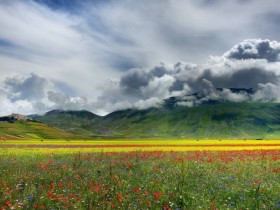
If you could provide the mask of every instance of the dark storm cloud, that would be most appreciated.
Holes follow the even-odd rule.
[[[147,86],[151,78],[151,74],[147,72],[146,73],[144,69],[133,69],[123,76],[120,81],[120,86],[132,91],[137,90],[138,90],[142,87]]]
[[[265,59],[269,62],[273,62],[280,61],[280,44],[276,42],[272,42],[268,40],[247,40],[235,46],[228,52],[227,51],[226,57],[230,59],[236,59],[240,60],[245,59]]]
[[[217,100],[232,101],[236,102],[248,100],[277,101],[280,97],[279,87],[280,81],[280,74],[279,49],[280,43],[274,41],[254,39],[256,40],[246,40],[236,45],[222,56],[218,57],[210,57],[207,63],[200,65],[189,63],[179,62],[174,65],[168,65],[164,63],[150,69],[133,69],[124,74],[120,79],[119,83],[115,86],[113,91],[109,88],[105,90],[104,98],[100,97],[100,101],[106,103],[109,95],[111,102],[111,110],[117,104],[122,101],[123,106],[139,108],[141,109],[159,105],[162,100],[171,96],[187,97],[185,102],[180,103],[180,105],[192,106],[208,100]],[[231,88],[252,88],[256,91],[252,94],[245,91],[231,92]],[[188,95],[199,92],[199,99]],[[223,88],[218,90],[217,88]]]
[[[34,100],[41,99],[44,97],[45,93],[45,89],[48,85],[48,81],[44,78],[33,73],[29,75],[31,76],[25,77],[17,77],[7,78],[4,82],[4,84],[8,91],[8,96],[12,101],[23,100]]]
[[[170,74],[170,70],[169,72],[165,67],[163,63],[162,64],[155,67],[151,70],[151,75],[155,76],[153,77],[158,77],[158,78],[162,77],[166,74]]]
[[[140,68],[136,68],[132,69],[123,75],[120,80],[120,87],[127,89],[127,91],[133,91],[141,89],[141,87],[143,87],[147,86],[150,82],[156,78],[160,78],[164,76],[165,75],[171,75],[172,73],[170,69],[166,68],[167,67],[163,63],[149,70]]]
[[[201,86],[203,79],[205,79],[212,82],[213,85],[218,88],[255,88],[257,87],[259,83],[265,83],[270,82],[276,84],[279,80],[275,72],[266,71],[262,69],[256,68],[249,68],[247,69],[241,69],[235,72],[230,75],[225,74],[223,75],[216,75],[211,71],[213,70],[209,69],[205,70],[203,74],[199,77],[198,77],[196,81],[184,81],[193,89],[197,91]]]
[[[192,92],[196,92],[201,90],[203,86],[203,80],[207,80],[211,82],[215,87],[220,88],[257,88],[259,83],[267,83],[269,82],[275,84],[279,83],[279,78],[276,72],[263,69],[260,65],[260,67],[249,66],[247,67],[239,66],[241,67],[236,67],[237,69],[231,72],[224,72],[217,74],[215,71],[215,67],[209,68],[203,68],[199,70],[198,67],[187,64],[180,64],[184,66],[183,70],[175,67],[179,64],[176,64],[173,71],[170,71],[163,66],[154,68],[149,71],[144,71],[141,69],[131,71],[121,78],[120,86],[126,88],[128,94],[134,94],[138,91],[139,92],[150,84],[158,77],[162,77],[166,75],[173,77],[174,81],[169,88],[170,94],[174,91],[183,91],[184,87],[187,85]]]

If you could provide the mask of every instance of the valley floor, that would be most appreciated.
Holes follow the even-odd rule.
[[[215,151],[225,151],[248,150],[267,150],[280,149],[280,140],[188,140],[166,139],[161,140],[157,139],[124,139],[86,140],[58,140],[5,140],[0,141],[0,150],[2,154],[31,154],[29,153],[38,154],[47,154],[51,152],[59,153],[63,154],[68,153],[75,153],[79,152],[83,153],[90,152],[119,152],[142,151],[208,151],[206,150]]]
[[[280,209],[280,141],[273,140],[157,140],[97,140],[93,141],[37,140],[8,140],[0,142],[0,210],[9,209],[166,209]]]

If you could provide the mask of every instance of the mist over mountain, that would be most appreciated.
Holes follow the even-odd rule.
[[[164,100],[158,106],[140,110],[138,109],[126,109],[113,112],[105,116],[98,116],[89,112],[81,111],[70,111],[54,110],[41,116],[37,115],[31,118],[59,128],[77,135],[83,135],[92,138],[173,138],[226,138],[230,139],[235,138],[271,139],[280,137],[280,104],[272,102],[257,102],[253,100],[242,102],[233,102],[222,97],[225,91],[229,91],[232,93],[246,95],[250,98],[255,95],[256,90],[252,89],[221,89],[215,89],[215,95],[220,97],[211,97],[203,92],[204,91],[182,97],[175,96]]]
[[[11,115],[0,118],[0,136],[22,138],[56,138],[61,137],[66,139],[85,138],[83,139],[100,138],[184,138],[197,139],[218,138],[231,139],[235,138],[242,139],[278,139],[280,135],[280,104],[272,101],[256,101],[254,98],[258,90],[253,88],[212,88],[211,92],[203,90],[189,95],[177,96],[173,96],[163,100],[155,107],[143,109],[132,108],[115,111],[105,116],[100,116],[85,110],[80,111],[59,109],[50,111],[42,115],[33,114],[26,117],[22,115],[16,114]],[[232,100],[232,95],[236,96],[241,95],[247,97],[246,101]]]

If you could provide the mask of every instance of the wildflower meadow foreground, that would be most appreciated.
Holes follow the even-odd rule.
[[[65,144],[61,143],[15,142],[11,141],[0,144],[0,209],[137,209],[272,209],[280,209],[280,149],[277,141],[263,143],[236,141],[224,144],[217,140],[215,148],[213,141],[206,144],[202,141],[187,143],[181,142],[177,144],[173,142],[159,143],[112,142],[82,143],[76,142]]]

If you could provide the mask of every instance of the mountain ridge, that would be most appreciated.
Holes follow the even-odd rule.
[[[192,106],[186,106],[180,105],[180,102],[185,102],[189,97],[199,99],[203,96],[203,92],[198,92],[190,95],[166,98],[159,107],[154,107],[143,110],[131,109],[119,110],[104,116],[99,116],[87,110],[52,110],[42,115],[28,115],[27,117],[50,126],[71,134],[85,138],[189,138],[193,139],[200,138],[237,138],[241,139],[250,138],[256,139],[271,138],[280,138],[280,103],[251,101],[241,102],[234,102],[216,99],[202,100],[200,104],[195,104]],[[238,94],[254,94],[255,90],[251,88],[250,89],[240,88],[233,88],[229,90]],[[214,89],[221,92],[226,89]]]
[[[174,107],[165,106],[158,108],[151,108],[144,110],[129,109],[113,112],[105,116],[92,119],[79,117],[75,118],[69,116],[57,115],[54,118],[47,115],[36,118],[36,120],[49,124],[69,132],[82,135],[87,135],[90,137],[141,137],[145,138],[152,137],[165,138],[169,137],[184,138],[277,138],[280,134],[280,104],[273,103],[253,102],[245,102],[241,103],[231,102],[216,102],[214,103],[207,103],[192,107],[180,106],[172,106]]]

